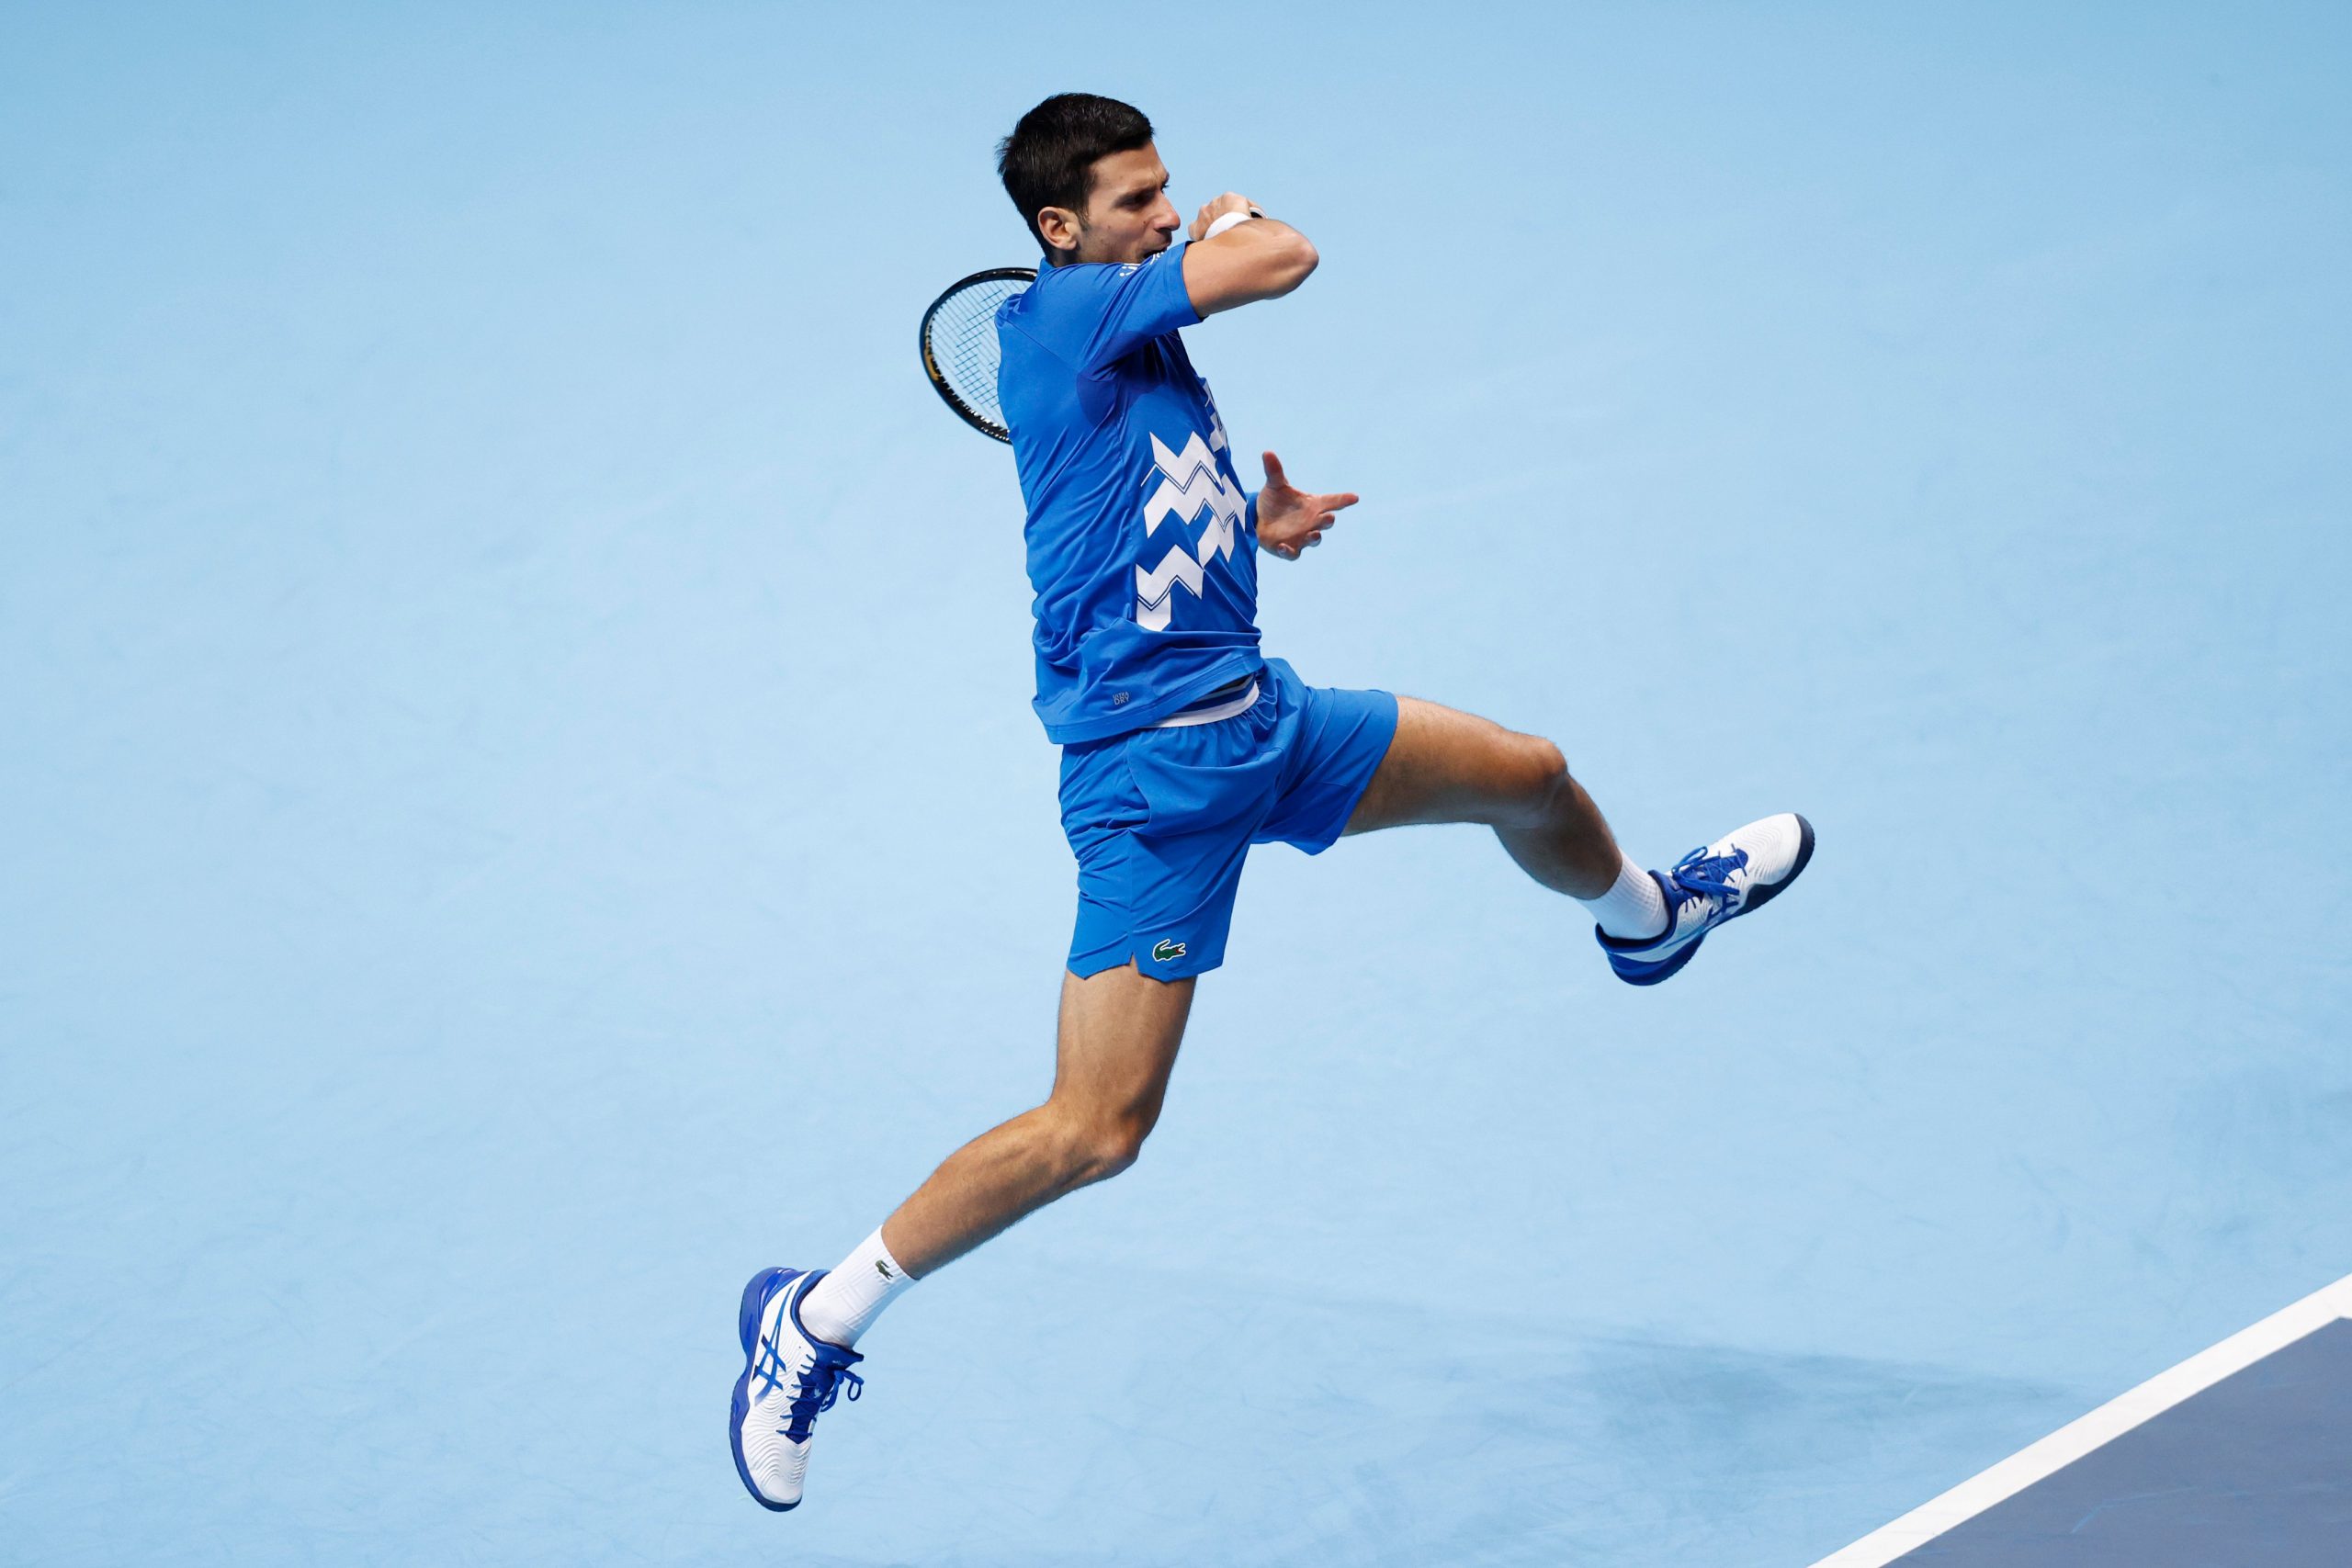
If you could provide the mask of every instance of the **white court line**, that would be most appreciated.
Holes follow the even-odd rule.
[[[1814,1564],[1812,1568],[1880,1568],[2219,1382],[2342,1317],[2352,1317],[2352,1276],[2347,1276],[2173,1367],[1869,1535]]]

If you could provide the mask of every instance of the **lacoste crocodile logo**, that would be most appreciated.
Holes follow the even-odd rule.
[[[1154,961],[1163,963],[1183,956],[1187,951],[1183,942],[1162,940],[1154,946],[1151,954]]]

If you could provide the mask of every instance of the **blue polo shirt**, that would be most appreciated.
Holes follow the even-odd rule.
[[[1180,245],[1138,264],[1041,264],[1036,283],[1001,306],[996,319],[1001,352],[999,389],[1027,511],[1026,552],[1035,625],[1036,711],[1052,740],[1064,744],[1106,738],[1156,724],[1220,685],[1260,671],[1254,497],[1241,487],[1209,388],[1190,364],[1178,332],[1201,321],[1184,288]]]

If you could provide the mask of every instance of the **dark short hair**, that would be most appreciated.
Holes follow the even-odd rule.
[[[1045,243],[1036,222],[1039,210],[1051,205],[1083,213],[1092,187],[1092,164],[1104,155],[1138,149],[1152,141],[1153,128],[1144,113],[1119,100],[1083,93],[1062,93],[1047,98],[1028,111],[998,147],[998,169],[1006,190],[1041,248]]]

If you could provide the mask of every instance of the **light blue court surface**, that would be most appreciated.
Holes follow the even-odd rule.
[[[2342,830],[2351,782],[2352,17],[2342,6],[1770,6],[1117,10],[768,7],[15,6],[0,16],[0,1560],[35,1563],[1507,1564],[1804,1568],[2352,1270],[2352,984]],[[1192,334],[1239,449],[1365,499],[1306,562],[1266,565],[1268,646],[1312,682],[1427,694],[1557,739],[1635,852],[1657,862],[1764,812],[1802,809],[1822,834],[1805,885],[1653,993],[1611,980],[1583,923],[1470,829],[1414,830],[1252,861],[1226,968],[1204,982],[1164,1123],[1139,1165],[922,1284],[867,1337],[869,1392],[821,1425],[807,1506],[775,1518],[741,1495],[723,1439],[738,1291],[757,1267],[831,1264],[956,1143],[1043,1094],[1073,882],[1031,693],[1018,502],[1007,455],[947,417],[914,363],[921,307],[962,273],[1030,259],[989,152],[1028,104],[1072,85],[1129,96],[1155,116],[1183,209],[1238,188],[1314,236],[1325,262],[1305,290]]]

